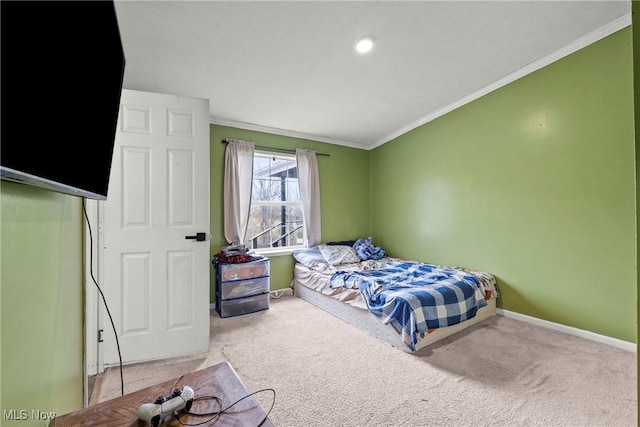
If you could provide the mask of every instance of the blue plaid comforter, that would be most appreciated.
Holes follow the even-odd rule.
[[[395,261],[391,260],[380,264],[380,268],[348,271],[338,271],[332,274],[330,281],[330,287],[358,288],[363,295],[371,312],[386,324],[391,324],[401,335],[403,341],[411,350],[415,350],[419,334],[427,333],[431,329],[454,325],[474,317],[478,309],[487,305],[485,298],[485,286],[487,278],[495,284],[495,279],[487,273],[476,275],[468,270],[440,266],[412,261]],[[497,287],[495,293],[497,297]]]

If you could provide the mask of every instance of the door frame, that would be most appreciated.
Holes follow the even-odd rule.
[[[103,346],[99,344],[100,332],[103,327],[103,306],[94,278],[98,285],[101,286],[102,257],[100,249],[101,245],[103,209],[103,203],[90,199],[84,199],[86,214],[84,221],[84,272],[85,294],[85,313],[84,317],[85,327],[84,360],[84,405],[87,406],[89,398],[88,377],[104,372],[103,355]]]
[[[84,329],[85,340],[84,345],[84,403],[87,407],[89,398],[88,381],[89,377],[104,372],[108,366],[118,366],[118,360],[113,363],[105,364],[105,357],[106,347],[100,342],[103,335],[110,336],[113,327],[108,315],[110,306],[112,302],[103,300],[104,282],[106,274],[105,269],[105,215],[106,209],[105,202],[91,199],[84,199],[83,203],[86,210],[86,219],[84,219],[85,212],[82,213],[84,226],[84,292],[85,296]],[[207,108],[204,120],[206,124],[208,137],[206,141],[210,150],[210,121]],[[210,213],[207,220],[207,234],[210,236]],[[210,237],[203,244],[210,245]],[[209,198],[211,197],[209,188],[207,192]],[[210,277],[206,284],[209,288]],[[210,170],[207,179],[208,181],[211,175]],[[174,96],[166,94],[158,94],[165,96]],[[116,323],[115,328],[122,327]],[[116,338],[119,334],[114,330]],[[120,113],[118,121],[122,120]],[[207,208],[209,211],[210,205],[209,201]]]

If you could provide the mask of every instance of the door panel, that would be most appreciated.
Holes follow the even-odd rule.
[[[103,255],[104,259],[103,281],[105,294],[118,332],[123,363],[132,363],[209,351],[209,285],[210,263],[209,242],[184,238],[199,232],[209,233],[209,135],[208,100],[128,90],[123,90],[108,198],[104,205]],[[113,331],[104,330],[104,366],[116,365],[119,361]]]

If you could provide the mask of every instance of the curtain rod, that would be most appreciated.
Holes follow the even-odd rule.
[[[258,149],[282,152],[294,154],[297,152],[295,150],[289,149],[270,147],[255,145],[255,148]],[[330,154],[319,153],[315,152],[317,156],[325,156],[330,157]],[[227,139],[223,139],[221,142],[224,144],[228,143]]]

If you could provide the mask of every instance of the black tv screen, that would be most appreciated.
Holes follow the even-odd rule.
[[[4,1],[0,2],[1,12],[1,109],[0,174],[2,178],[38,186],[68,194],[100,200],[107,198],[109,180],[125,65],[125,57],[120,36],[114,3],[110,1]]]

